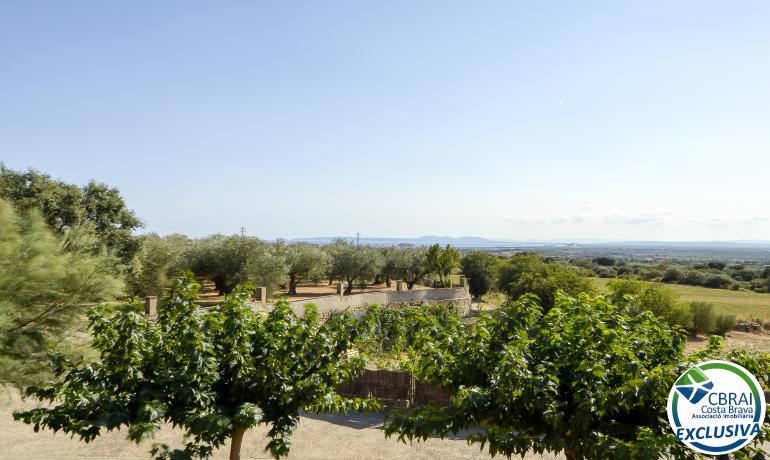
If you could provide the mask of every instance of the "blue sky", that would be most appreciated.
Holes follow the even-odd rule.
[[[683,240],[770,239],[770,35],[768,2],[428,2],[91,2],[25,1],[0,4],[0,160],[15,169],[35,168],[78,184],[93,178],[118,187],[152,232],[197,234],[246,232],[263,238],[362,234],[371,236],[468,235],[513,239],[585,238]]]

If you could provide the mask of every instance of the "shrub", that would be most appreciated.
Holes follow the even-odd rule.
[[[501,266],[498,282],[499,290],[507,295],[509,300],[513,301],[526,294],[533,294],[537,295],[545,309],[550,309],[554,304],[557,291],[562,291],[570,295],[577,295],[584,292],[591,293],[595,290],[592,280],[580,276],[578,272],[573,268],[558,262],[547,262],[541,259],[539,255],[533,253],[517,254],[506,261]]]
[[[682,273],[679,269],[675,268],[668,268],[664,273],[661,279],[662,282],[669,283],[675,283],[679,281],[682,277]]]
[[[736,319],[734,315],[727,315],[721,314],[716,317],[715,322],[715,326],[713,332],[721,336],[723,336],[734,328],[736,323]]]
[[[594,271],[595,275],[601,278],[613,278],[618,275],[617,274],[612,268],[609,268],[605,266],[599,266],[594,269]]]
[[[680,282],[687,285],[700,286],[704,283],[706,279],[706,275],[701,272],[693,270],[689,270],[684,272],[682,277],[680,278]]]
[[[712,288],[725,288],[729,286],[735,281],[726,275],[722,274],[716,275],[708,275],[701,286]]]
[[[716,318],[712,304],[704,302],[692,302],[690,305],[692,324],[690,331],[693,335],[704,334],[714,330]]]
[[[616,263],[616,259],[612,257],[606,256],[603,256],[593,259],[593,262],[601,266],[610,267],[614,266]]]
[[[626,279],[621,278],[617,279],[613,279],[607,283],[607,288],[609,292],[608,298],[612,304],[620,307],[624,306],[644,291],[647,286],[646,282],[634,279]]]
[[[766,385],[770,376],[770,357],[740,351],[722,353],[720,338],[712,338],[707,349],[689,357],[684,354],[684,333],[664,324],[647,312],[630,318],[602,299],[582,295],[576,299],[559,295],[553,308],[545,316],[531,297],[525,297],[514,305],[481,317],[473,324],[455,323],[443,328],[427,327],[420,335],[409,368],[419,379],[449,390],[453,396],[449,407],[424,406],[390,414],[384,425],[386,435],[398,434],[401,440],[424,440],[433,435],[443,438],[471,427],[481,427],[466,435],[468,441],[488,448],[490,454],[506,456],[548,452],[561,453],[568,459],[693,459],[701,457],[676,440],[665,417],[667,397],[677,377],[693,363],[709,359],[727,359],[746,367]],[[762,431],[752,447],[744,448],[739,458],[762,458],[760,448],[769,433]]]

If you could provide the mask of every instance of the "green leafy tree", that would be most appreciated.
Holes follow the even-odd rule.
[[[151,295],[160,296],[167,292],[172,285],[174,278],[187,268],[186,254],[192,242],[185,236],[178,234],[161,237],[154,233],[142,235],[139,239],[139,247],[132,259],[127,277],[127,283],[131,294],[140,297]]]
[[[194,273],[212,280],[220,294],[226,294],[232,291],[236,285],[249,281],[256,285],[266,287],[270,293],[275,292],[279,286],[286,283],[288,268],[286,264],[284,245],[280,242],[273,244],[268,244],[254,237],[246,237],[237,235],[227,236],[217,234],[194,241],[190,248],[188,266]]]
[[[607,284],[608,295],[607,296],[610,302],[615,305],[622,307],[633,301],[637,297],[649,286],[649,284],[637,279],[625,278],[611,279]]]
[[[554,305],[557,291],[561,290],[570,295],[576,296],[581,293],[593,293],[595,288],[591,280],[582,276],[573,268],[558,262],[547,262],[542,260],[538,254],[529,253],[515,255],[504,262],[501,267],[498,282],[498,289],[509,297],[509,301],[513,301],[526,294],[534,294],[538,296],[543,307],[547,310]]]
[[[124,262],[128,263],[139,245],[133,235],[133,231],[142,227],[141,222],[132,210],[128,209],[118,189],[93,181],[83,187],[56,180],[47,175],[34,170],[19,172],[9,169],[0,162],[0,197],[8,200],[20,211],[39,209],[50,228],[59,233],[63,233],[67,229],[82,225],[93,230],[101,242],[118,254]]]
[[[426,261],[429,272],[438,276],[441,286],[446,287],[451,287],[451,275],[454,269],[460,267],[460,256],[459,252],[448,244],[443,248],[438,244],[434,244],[428,248],[426,255]]]
[[[244,269],[248,251],[246,247],[248,243],[247,239],[237,236],[226,236],[218,234],[195,240],[190,249],[188,265],[193,272],[211,280],[220,294],[230,293],[236,285],[244,281]]]
[[[428,272],[426,257],[427,251],[422,248],[388,248],[383,254],[383,266],[382,271],[385,275],[386,284],[390,287],[390,279],[400,279],[405,281],[409,290],[413,289],[414,285],[422,281]]]
[[[475,251],[468,254],[462,258],[461,264],[463,275],[467,277],[469,284],[469,290],[474,299],[478,300],[496,286],[500,263],[500,259],[488,253],[479,251]]]
[[[276,458],[288,455],[291,435],[298,425],[301,410],[321,412],[379,409],[373,401],[342,398],[335,393],[335,388],[349,381],[363,369],[362,359],[346,359],[346,351],[357,337],[359,326],[349,315],[336,315],[321,324],[312,305],[298,318],[283,300],[269,313],[254,313],[245,305],[246,291],[237,289],[209,313],[202,313],[194,302],[199,287],[191,276],[178,280],[171,299],[161,309],[156,321],[141,314],[137,305],[97,308],[89,315],[93,348],[99,352],[99,358],[92,362],[59,362],[57,368],[58,381],[50,385],[28,388],[26,394],[49,402],[49,406],[15,413],[13,417],[26,423],[68,433],[88,443],[104,432],[126,427],[129,439],[137,442],[150,437],[166,422],[185,430],[187,443],[173,451],[168,445],[156,444],[152,450],[153,457],[160,459],[207,458],[230,438],[230,460],[238,460],[244,431],[261,424],[269,425],[267,451]]]
[[[264,243],[254,238],[249,241],[243,267],[239,278],[241,282],[247,281],[257,286],[264,286],[269,294],[273,294],[280,288],[286,285],[288,279],[288,273],[290,269],[287,263],[287,254],[286,245],[281,241],[271,244]]]
[[[79,316],[84,313],[86,304],[112,299],[122,292],[123,285],[119,277],[118,260],[105,252],[91,230],[82,226],[69,227],[61,235],[53,233],[37,210],[18,214],[10,204],[0,199],[0,381],[16,383],[33,381],[46,374],[47,354],[60,343],[68,328],[77,328]]]
[[[285,255],[289,281],[288,288],[288,295],[297,295],[297,286],[300,281],[309,281],[318,282],[324,276],[328,269],[329,257],[327,254],[320,246],[306,243],[297,243],[286,246]]]
[[[427,254],[427,250],[423,248],[409,249],[404,250],[403,255],[402,264],[398,267],[397,272],[401,278],[405,281],[409,290],[413,289],[415,285],[421,283],[428,273]]]
[[[569,459],[695,459],[701,456],[676,440],[666,418],[667,395],[678,376],[694,363],[709,359],[726,359],[742,365],[758,377],[766,390],[770,384],[770,354],[752,355],[743,350],[725,353],[721,349],[721,339],[714,337],[708,349],[688,357],[684,356],[685,332],[677,327],[670,327],[647,311],[631,317],[600,297],[593,298],[585,294],[575,298],[559,294],[553,307],[544,316],[534,297],[526,297],[491,314],[484,313],[473,324],[455,321],[442,325],[426,316],[422,317],[408,368],[420,379],[445,388],[453,394],[449,407],[423,406],[400,413],[391,413],[385,424],[386,435],[398,435],[401,440],[424,440],[431,436],[447,437],[470,427],[483,427],[467,435],[467,440],[489,450],[490,454],[508,456],[547,452],[562,453]],[[743,448],[737,458],[764,458],[760,444],[768,439],[769,430],[763,430],[750,447]]]
[[[331,263],[333,275],[347,281],[345,293],[350,294],[356,282],[363,283],[374,278],[381,270],[382,261],[380,253],[375,249],[369,246],[359,246],[347,243],[336,245],[331,255],[332,258]]]

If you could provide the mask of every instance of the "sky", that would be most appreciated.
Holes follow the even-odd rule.
[[[83,184],[93,178],[119,188],[127,203],[145,223],[145,231],[196,235],[244,232],[264,238],[351,235],[410,237],[425,235],[469,235],[511,240],[584,239],[633,240],[770,240],[770,14],[769,2],[659,1],[529,2],[379,1],[172,2],[34,1],[0,3],[0,160],[13,169],[35,168],[62,180]]]

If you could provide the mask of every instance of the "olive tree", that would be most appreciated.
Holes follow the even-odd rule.
[[[421,283],[429,270],[427,262],[427,250],[423,248],[405,249],[402,253],[401,263],[398,267],[398,274],[406,283],[409,290],[413,289],[415,284]]]
[[[428,248],[426,255],[426,260],[428,271],[433,274],[439,277],[440,284],[444,287],[451,287],[451,277],[452,271],[460,266],[460,256],[459,252],[448,244],[443,248],[438,244],[434,244]]]
[[[288,285],[288,295],[297,295],[297,286],[300,281],[311,281],[318,282],[326,273],[329,261],[329,256],[320,246],[306,243],[296,243],[285,246],[285,256],[289,280]]]
[[[482,313],[477,322],[467,323],[456,320],[441,324],[428,316],[417,319],[420,323],[407,366],[418,378],[449,390],[452,395],[449,407],[423,406],[400,413],[391,413],[385,424],[386,435],[398,435],[401,440],[424,440],[431,436],[457,435],[462,429],[483,427],[467,435],[467,440],[489,450],[489,454],[509,456],[548,452],[562,453],[569,459],[655,459],[660,458],[693,459],[701,457],[676,439],[666,417],[667,396],[678,376],[693,364],[708,359],[726,359],[744,366],[758,378],[766,390],[770,384],[770,354],[752,355],[743,350],[723,353],[720,339],[715,336],[707,350],[688,357],[684,353],[686,334],[681,328],[669,326],[647,311],[631,317],[602,298],[594,298],[584,294],[576,298],[558,294],[553,308],[544,314],[535,297],[528,296],[491,314]],[[763,430],[750,447],[744,448],[737,458],[761,458],[761,443],[768,439],[769,430]]]
[[[247,292],[238,288],[209,313],[202,313],[194,301],[198,287],[191,274],[177,282],[172,298],[162,307],[156,321],[141,314],[137,305],[113,307],[104,306],[93,310],[89,317],[93,348],[99,352],[99,358],[89,362],[59,362],[56,371],[59,380],[49,385],[28,387],[26,394],[48,402],[46,406],[14,413],[15,419],[34,425],[36,431],[41,427],[66,432],[88,443],[104,432],[126,427],[127,437],[136,442],[153,436],[165,422],[185,430],[186,444],[176,450],[161,444],[154,445],[151,452],[156,459],[207,458],[230,438],[230,460],[239,460],[242,437],[247,430],[260,424],[269,425],[267,450],[275,459],[288,455],[291,436],[299,421],[301,410],[322,412],[379,409],[373,401],[342,398],[334,392],[336,387],[349,381],[363,369],[363,359],[346,359],[346,351],[357,336],[360,325],[349,315],[336,315],[321,324],[314,307],[307,307],[303,316],[296,316],[286,302],[279,302],[270,313],[254,313],[245,304]]]
[[[360,246],[346,243],[338,245],[331,254],[332,259],[331,261],[332,273],[348,282],[344,293],[350,294],[356,282],[363,283],[374,278],[380,272],[382,260],[379,252],[370,246]]]
[[[140,297],[150,295],[161,296],[170,288],[175,277],[187,268],[186,254],[191,242],[185,235],[176,234],[163,237],[153,233],[140,236],[138,248],[131,261],[127,276],[127,282],[130,293]]]

